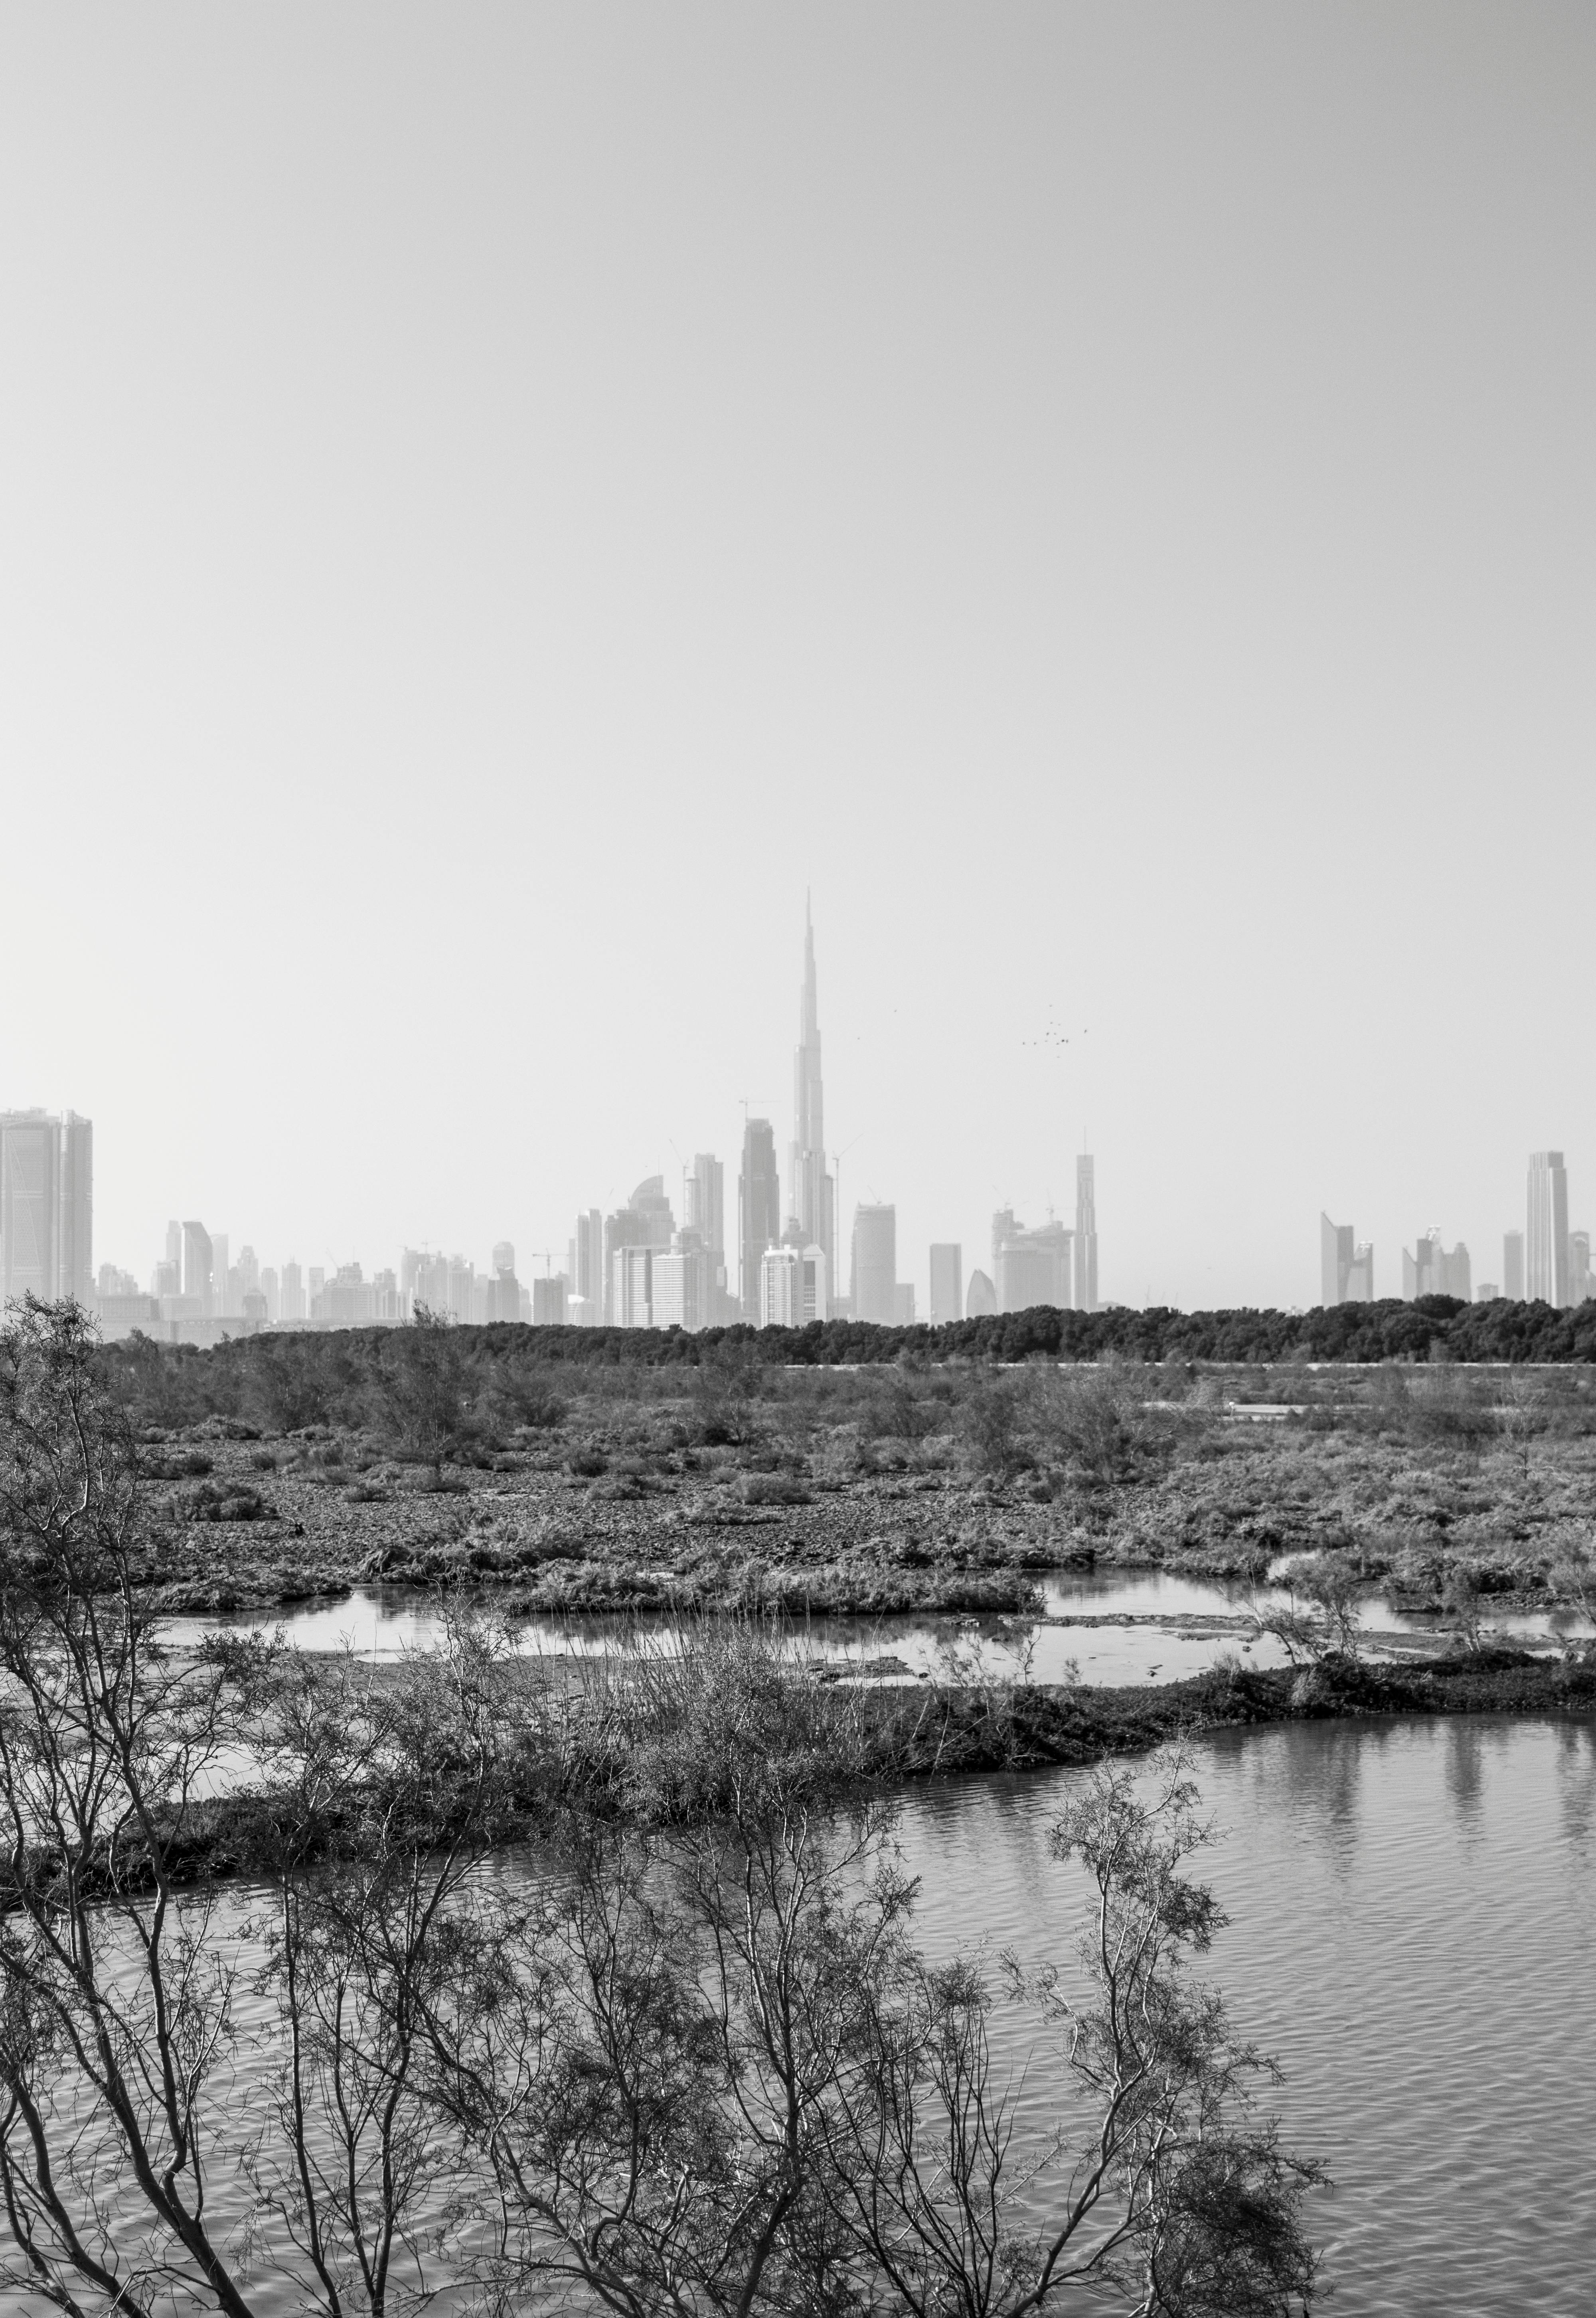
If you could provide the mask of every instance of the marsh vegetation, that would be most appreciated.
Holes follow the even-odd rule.
[[[577,1688],[532,1680],[489,1620],[461,1610],[441,1648],[389,1674],[233,1638],[186,1657],[163,1644],[144,1574],[154,1542],[147,1452],[78,1313],[31,1307],[0,1333],[0,1807],[8,1837],[0,1932],[0,2189],[13,2287],[66,2312],[488,2310],[983,2318],[1101,2305],[1180,2318],[1281,2318],[1305,2305],[1315,2269],[1303,2206],[1319,2169],[1283,2147],[1266,2099],[1272,2072],[1194,1971],[1224,1918],[1192,1867],[1211,1837],[1186,1758],[1083,1781],[1051,1831],[1056,1872],[1085,1873],[1092,1900],[1079,1954],[1036,1977],[976,1953],[927,1958],[860,1691],[820,1684],[744,1621],[707,1623],[691,1650],[608,1667]],[[250,1880],[241,1887],[197,1860],[193,1835],[217,1782],[246,1777],[256,1802]],[[993,2059],[991,2017],[1000,2003],[1027,2008],[1048,2062],[1040,2129]]]
[[[136,1579],[173,1609],[289,1603],[364,1582],[481,1584],[529,1612],[1017,1613],[1036,1610],[1039,1573],[1062,1567],[1160,1568],[1260,1584],[1290,1557],[1310,1557],[1404,1609],[1455,1613],[1464,1629],[1506,1607],[1589,1609],[1596,1595],[1596,1371],[1585,1367],[1468,1369],[1440,1360],[1355,1368],[1032,1361],[1012,1366],[913,1355],[840,1369],[767,1357],[787,1349],[743,1334],[686,1359],[665,1338],[652,1363],[599,1332],[432,1328],[258,1337],[201,1353],[134,1341],[103,1352],[106,1384],[136,1435],[154,1516]],[[549,1340],[587,1334],[592,1357],[551,1356]]]

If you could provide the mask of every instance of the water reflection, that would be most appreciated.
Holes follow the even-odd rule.
[[[1596,1729],[1484,1717],[1466,1726],[1455,1721],[1305,1724],[1211,1734],[1196,1747],[1204,1793],[1224,1833],[1203,1870],[1233,1918],[1211,1960],[1239,2024],[1287,2066],[1284,2116],[1289,2139],[1326,2157],[1339,2186],[1321,2224],[1335,2247],[1326,2282],[1359,2318],[1515,2318],[1530,2308],[1573,2317],[1596,2309],[1587,2274],[1596,2217],[1596,2170],[1587,2163],[1591,2084],[1596,2080]],[[1081,1918],[1081,1878],[1049,1860],[1045,1834],[1072,1774],[1027,1781],[994,1779],[915,1797],[904,1824],[905,1863],[925,1874],[924,1927],[933,1939],[982,1932],[1033,1962],[1068,1961]]]
[[[1047,1621],[1007,1617],[816,1617],[800,1629],[799,1646],[841,1664],[897,1659],[898,1667],[878,1667],[882,1676],[912,1682],[935,1672],[951,1635],[982,1652],[987,1674],[1054,1684],[1136,1685],[1183,1679],[1206,1670],[1222,1652],[1235,1651],[1251,1667],[1279,1666],[1285,1654],[1272,1640],[1248,1636],[1242,1622],[1259,1595],[1250,1587],[1158,1572],[1040,1572]],[[220,1629],[280,1630],[300,1648],[381,1658],[436,1645],[443,1625],[432,1597],[415,1588],[376,1587],[357,1591],[341,1602],[173,1620],[166,1631],[181,1645]],[[532,1653],[586,1656],[609,1652],[624,1638],[632,1645],[670,1649],[676,1630],[670,1618],[539,1614],[518,1624],[518,1646]],[[1363,1604],[1364,1625],[1373,1636],[1434,1636],[1438,1622],[1396,1613],[1376,1597]],[[1518,1638],[1546,1639],[1570,1624],[1565,1618],[1524,1615],[1500,1622]]]
[[[1564,1834],[1573,1854],[1588,1868],[1596,1855],[1596,1725],[1588,1721],[1565,1722],[1556,1726],[1558,1741],[1556,1765]]]

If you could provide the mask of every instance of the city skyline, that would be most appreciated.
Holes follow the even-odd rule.
[[[1562,7],[1446,20],[1305,7],[1241,40],[1230,12],[919,13],[909,81],[892,15],[639,22],[627,60],[595,17],[482,9],[474,48],[399,4],[381,83],[332,15],[291,41],[246,16],[97,24],[92,70],[71,9],[34,15],[0,94],[0,250],[18,359],[4,376],[5,914],[26,993],[0,1018],[2,1099],[94,1119],[98,1244],[141,1271],[173,1213],[318,1264],[390,1265],[420,1231],[448,1249],[562,1248],[576,1211],[712,1147],[735,1175],[745,1096],[787,1145],[793,936],[814,887],[829,1145],[845,1157],[843,1198],[896,1201],[901,1265],[923,1302],[933,1241],[985,1263],[992,1212],[1071,1224],[1083,1127],[1098,1161],[1104,1298],[1290,1305],[1313,1296],[1313,1218],[1355,1216],[1384,1272],[1438,1217],[1483,1260],[1518,1210],[1526,1151],[1559,1147],[1574,1182],[1596,1181],[1596,1090],[1573,1067],[1587,983],[1582,912],[1547,906],[1546,838],[1576,865],[1596,851],[1587,619],[1592,553],[1596,21]],[[1474,898],[1482,930],[1439,959],[1429,894]]]
[[[1009,1202],[991,1215],[990,1268],[964,1269],[962,1241],[926,1244],[927,1294],[901,1277],[896,1200],[856,1200],[847,1219],[846,1287],[837,1225],[840,1156],[823,1148],[824,1093],[812,900],[806,893],[787,1181],[779,1177],[776,1124],[744,1106],[743,1144],[736,1180],[736,1241],[729,1243],[724,1159],[704,1149],[680,1164],[679,1217],[661,1172],[641,1179],[615,1209],[579,1208],[565,1244],[529,1252],[543,1271],[522,1280],[512,1239],[498,1237],[486,1268],[462,1253],[406,1244],[396,1267],[339,1257],[329,1265],[265,1262],[248,1240],[231,1262],[232,1235],[193,1217],[166,1223],[165,1246],[143,1286],[136,1271],[93,1255],[94,1122],[70,1110],[58,1117],[39,1109],[0,1112],[0,1293],[76,1294],[118,1328],[151,1320],[202,1333],[214,1324],[398,1324],[423,1307],[462,1321],[699,1327],[742,1319],[763,1326],[847,1314],[883,1325],[1054,1305],[1098,1309],[1099,1297],[1095,1154],[1076,1154],[1074,1227],[1054,1216],[1027,1225]],[[1319,1300],[1325,1304],[1441,1294],[1469,1300],[1521,1294],[1565,1307],[1591,1295],[1590,1232],[1571,1222],[1565,1152],[1546,1148],[1529,1155],[1523,1225],[1502,1235],[1500,1268],[1431,1227],[1400,1250],[1401,1288],[1378,1280],[1374,1244],[1320,1211]]]

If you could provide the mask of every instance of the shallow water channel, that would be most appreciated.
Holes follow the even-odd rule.
[[[1247,1632],[1247,1612],[1261,1599],[1284,1600],[1278,1593],[1150,1570],[1041,1572],[1045,1617],[818,1617],[795,1635],[795,1645],[837,1662],[896,1661],[899,1679],[933,1672],[951,1646],[995,1677],[1026,1671],[1034,1681],[1115,1685],[1171,1681],[1204,1671],[1222,1650],[1233,1649],[1250,1665],[1283,1664],[1278,1645]],[[307,1650],[343,1650],[381,1658],[437,1645],[443,1624],[433,1597],[419,1589],[390,1586],[361,1590],[336,1603],[171,1621],[166,1631],[180,1645],[220,1630],[280,1631]],[[517,1624],[517,1647],[554,1656],[601,1654],[624,1643],[669,1649],[676,1629],[669,1617],[558,1616],[543,1614]],[[1363,1624],[1376,1647],[1420,1646],[1437,1632],[1439,1620],[1394,1613],[1379,1595],[1370,1595],[1362,1606]],[[1555,1645],[1565,1634],[1592,1630],[1573,1618],[1521,1613],[1485,1619],[1503,1639]]]

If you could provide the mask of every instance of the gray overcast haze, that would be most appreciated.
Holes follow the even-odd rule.
[[[1071,1216],[1082,1125],[1097,1155],[1104,1297],[1190,1304],[1317,1301],[1320,1207],[1376,1241],[1377,1289],[1400,1288],[1399,1244],[1436,1222],[1494,1279],[1532,1146],[1567,1152],[1573,1225],[1596,1225],[1590,928],[1595,886],[1596,12],[1587,5],[937,7],[6,6],[0,79],[0,1106],[74,1106],[96,1122],[95,1255],[148,1274],[169,1217],[198,1216],[269,1261],[395,1262],[404,1244],[563,1251],[571,1215],[710,1147],[734,1178],[745,1096],[789,1137],[805,886],[813,890],[829,1145],[845,1147],[842,1195],[897,1200],[901,1273],[926,1294],[926,1244],[955,1237],[981,1262],[994,1206]]]

